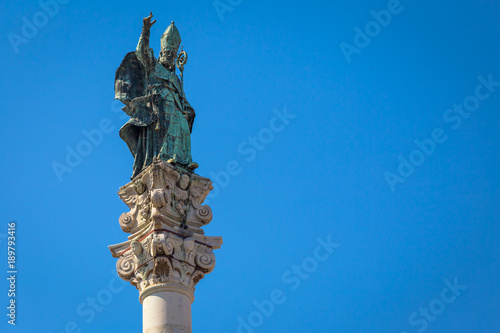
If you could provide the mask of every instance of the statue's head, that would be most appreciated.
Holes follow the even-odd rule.
[[[189,186],[189,180],[190,182],[189,176],[188,176],[185,174],[183,174],[180,179],[179,182],[179,187],[184,190]]]
[[[164,66],[170,69],[175,66],[175,61],[179,48],[181,42],[181,38],[178,30],[175,26],[173,20],[161,37],[161,49],[160,53],[159,62]]]
[[[136,256],[140,255],[143,251],[143,249],[142,245],[139,241],[133,240],[130,245],[133,252]]]

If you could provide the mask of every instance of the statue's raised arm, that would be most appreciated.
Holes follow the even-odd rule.
[[[150,31],[151,27],[156,23],[156,20],[152,21],[151,20],[153,16],[152,11],[149,16],[143,19],[143,25],[141,35],[136,49],[136,53],[138,58],[146,68],[153,65],[152,59],[153,61],[154,55],[150,51],[149,47]]]

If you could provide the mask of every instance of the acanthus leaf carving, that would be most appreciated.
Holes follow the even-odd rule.
[[[194,291],[196,283],[214,268],[215,262],[215,257],[210,246],[200,242],[192,237],[184,237],[178,234],[171,232],[166,229],[154,230],[145,237],[140,240],[134,240],[130,241],[129,246],[120,256],[117,263],[117,269],[119,276],[126,280],[130,280],[140,291],[149,286],[167,282],[180,284]]]

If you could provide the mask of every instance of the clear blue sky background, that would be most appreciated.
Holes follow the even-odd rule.
[[[500,1],[402,1],[388,24],[377,31],[347,61],[339,45],[343,42],[355,46],[355,27],[362,29],[374,19],[370,12],[388,9],[388,1],[232,1],[232,10],[219,15],[211,1],[120,1],[70,0],[45,25],[37,1],[4,1],[0,4],[2,127],[0,235],[3,271],[6,277],[6,222],[16,220],[18,242],[17,327],[7,325],[7,280],[0,280],[1,332],[141,332],[142,314],[136,288],[116,283],[115,262],[106,246],[126,240],[117,219],[127,209],[115,192],[130,179],[133,158],[117,132],[124,122],[119,103],[113,101],[114,73],[126,53],[135,49],[143,20],[152,10],[156,20],[150,43],[158,55],[160,36],[171,20],[175,20],[190,58],[185,70],[185,93],[197,112],[192,139],[193,158],[199,163],[200,176],[221,175],[229,161],[238,161],[240,173],[217,185],[218,194],[209,199],[215,216],[205,233],[225,238],[222,249],[216,251],[217,269],[198,284],[193,310],[193,332],[222,333],[238,332],[238,318],[259,320],[254,301],[269,300],[272,290],[281,289],[286,298],[253,332],[330,332],[349,333],[451,332],[500,333],[499,200],[499,131],[500,87],[480,88],[481,94],[490,94],[467,119],[445,121],[446,111],[475,93],[481,76],[500,82]],[[415,140],[426,140],[439,127],[447,138],[409,175],[391,187],[384,176],[388,171],[398,176],[399,158],[420,157]],[[82,131],[96,130],[104,119],[114,128],[74,167],[58,179],[52,163],[66,164],[67,151],[87,140]],[[283,130],[268,138],[273,109],[296,115]],[[312,259],[320,237],[328,239],[341,245],[322,263]],[[250,161],[250,153],[238,153],[238,145],[249,148],[249,135],[269,139]],[[40,25],[36,34],[23,33],[24,17],[31,23],[34,15]],[[305,262],[310,272],[304,280],[290,269]],[[418,310],[431,305],[438,314],[427,320]],[[445,287],[454,281],[468,289],[452,293]],[[26,39],[15,49],[9,40],[14,34]],[[86,302],[99,296],[103,302],[96,311]]]

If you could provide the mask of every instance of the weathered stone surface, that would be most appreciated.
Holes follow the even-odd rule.
[[[134,240],[136,234],[149,227],[153,224],[157,227],[168,226],[174,229],[180,227],[184,229],[190,234],[203,234],[202,226],[208,224],[212,218],[212,212],[210,207],[202,204],[209,192],[213,189],[212,183],[209,179],[182,170],[160,160],[156,160],[153,164],[142,172],[129,183],[121,188],[118,194],[131,210],[122,214],[119,220],[122,230],[132,234]]]
[[[109,247],[114,257],[118,257],[117,270],[120,277],[131,282],[141,292],[148,286],[163,283],[178,283],[194,291],[195,284],[215,267],[215,257],[212,250],[220,248],[223,238],[204,236],[201,227],[212,219],[211,207],[202,204],[212,187],[212,183],[209,179],[185,172],[161,160],[157,160],[118,192],[119,196],[130,208],[130,212],[123,213],[119,220],[122,230],[131,234],[128,241]]]
[[[215,265],[215,257],[212,250],[220,247],[223,240],[219,237],[186,237],[168,228],[152,230],[138,240],[133,240],[110,247],[113,256],[118,257],[117,266],[118,275],[122,278],[129,281],[141,292],[149,286],[165,283],[175,283],[186,287],[193,292],[195,287],[199,280],[212,271]]]

